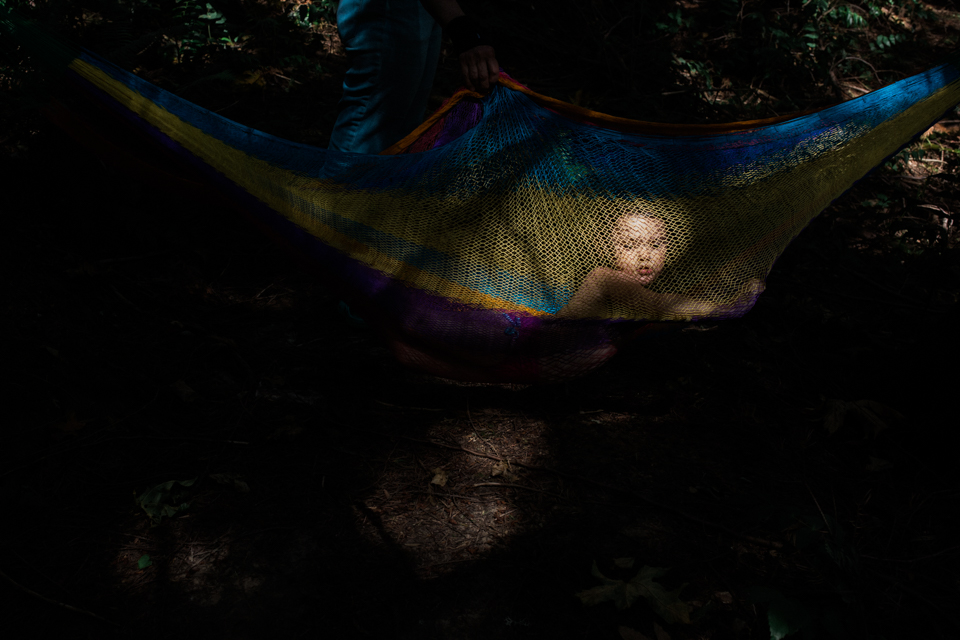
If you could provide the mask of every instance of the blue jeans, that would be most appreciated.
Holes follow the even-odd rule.
[[[422,123],[440,52],[441,28],[417,0],[341,0],[337,13],[338,27],[350,64],[343,83],[343,96],[339,104],[340,111],[328,148],[350,152],[376,154],[400,140]]]

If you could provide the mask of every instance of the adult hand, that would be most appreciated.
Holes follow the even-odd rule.
[[[486,92],[497,83],[499,76],[499,67],[493,47],[486,45],[479,45],[460,54],[459,59],[462,75],[466,86],[472,91]]]

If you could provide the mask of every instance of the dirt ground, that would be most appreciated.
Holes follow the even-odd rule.
[[[820,638],[958,638],[960,465],[949,435],[956,427],[960,260],[953,217],[960,194],[954,156],[876,172],[811,224],[778,262],[755,309],[742,320],[695,326],[637,344],[600,370],[570,383],[532,386],[458,383],[407,371],[394,362],[376,336],[339,313],[337,298],[231,212],[134,182],[42,120],[23,115],[5,125],[1,251],[8,276],[2,316],[4,444],[0,452],[0,567],[9,637],[145,638],[718,638],[770,638],[769,613]],[[601,585],[592,564],[606,577],[630,581],[642,567],[665,567],[663,604],[687,610],[691,623],[668,622],[645,597],[621,610],[609,602],[587,606],[576,595]],[[176,513],[153,523],[137,499],[164,482],[192,481],[160,496]],[[945,149],[960,149],[960,132],[949,122],[930,137]],[[933,224],[933,249],[912,241]],[[288,111],[293,128],[309,109]]]

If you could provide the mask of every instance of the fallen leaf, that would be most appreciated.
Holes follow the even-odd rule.
[[[435,474],[430,483],[435,484],[441,487],[447,485],[448,477],[445,471],[441,468],[436,468],[431,471]]]
[[[515,482],[520,478],[512,472],[508,461],[502,460],[493,465],[491,472],[491,476],[494,477],[501,476],[504,481],[511,482]]]
[[[255,69],[256,70],[249,70],[245,72],[242,78],[236,78],[235,83],[243,85],[253,85],[262,87],[266,85],[266,81],[263,72]]]
[[[149,555],[145,554],[139,558],[138,563],[138,569],[145,569],[153,564]]]
[[[602,581],[602,585],[575,594],[584,604],[590,606],[609,601],[613,602],[618,609],[628,608],[641,595],[630,584],[622,580],[614,580],[606,578],[599,570],[595,561],[592,567],[592,575]]]
[[[143,493],[135,502],[147,513],[153,524],[159,524],[163,517],[170,517],[188,508],[191,503],[183,501],[182,491],[175,488],[176,483],[186,488],[195,484],[196,478],[183,481],[169,481],[158,485]]]
[[[691,606],[679,599],[679,594],[685,584],[673,591],[668,591],[655,580],[665,574],[669,570],[662,568],[644,566],[630,582],[606,578],[599,570],[595,561],[592,568],[592,575],[601,580],[602,585],[576,594],[585,605],[593,605],[608,601],[613,602],[618,609],[624,609],[630,606],[641,597],[647,600],[648,604],[668,623],[681,622],[689,625]]]

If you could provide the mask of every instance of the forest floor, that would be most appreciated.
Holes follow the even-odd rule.
[[[635,345],[598,371],[562,385],[467,384],[418,374],[397,365],[376,336],[338,313],[338,299],[232,213],[131,181],[33,113],[10,109],[0,130],[4,256],[8,283],[3,302],[4,442],[0,456],[0,558],[7,628],[31,629],[15,637],[90,637],[186,638],[345,637],[486,639],[501,638],[769,638],[769,619],[820,638],[956,638],[960,633],[955,603],[960,599],[960,465],[949,435],[957,426],[960,278],[958,237],[960,130],[953,114],[908,155],[865,178],[812,223],[778,261],[754,310],[741,320],[703,325]],[[299,92],[265,90],[248,101],[211,90],[200,97],[233,108],[223,115],[322,146],[334,117],[342,55],[334,45],[323,60],[326,76]],[[591,569],[659,595],[619,610],[611,601],[587,607],[576,594],[604,585]],[[550,76],[553,59],[514,75],[535,89],[540,75],[558,98],[584,97],[571,77]],[[140,500],[149,492],[176,513],[154,524]],[[447,61],[435,101],[452,92],[455,77]],[[670,569],[651,580],[642,567]]]

